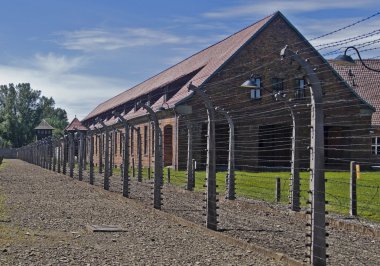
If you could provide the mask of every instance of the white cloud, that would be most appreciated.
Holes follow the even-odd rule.
[[[41,90],[43,95],[49,97],[53,97],[57,106],[65,109],[68,114],[69,120],[73,119],[76,114],[79,119],[83,118],[99,104],[117,94],[130,87],[132,85],[120,80],[107,78],[103,77],[65,73],[61,73],[55,72],[48,75],[45,68],[32,68],[14,66],[0,65],[0,78],[1,84],[14,83],[30,83],[33,89]]]
[[[70,32],[64,32],[57,35],[63,36],[63,40],[59,42],[64,48],[71,50],[78,50],[88,52],[102,50],[114,50],[124,48],[142,46],[154,46],[164,44],[170,44],[189,43],[197,40],[193,37],[182,37],[160,30],[156,30],[145,28],[125,28],[117,30],[94,29],[86,30],[81,30]]]
[[[110,30],[102,29],[94,29],[80,30],[69,32],[63,32],[56,34],[62,37],[62,40],[58,40],[57,43],[66,49],[71,50],[76,50],[86,52],[107,51],[111,51],[125,48],[149,46],[168,45],[182,45],[180,46],[191,44],[207,44],[211,41],[214,42],[217,36],[202,37],[189,35],[176,34],[165,31],[146,28],[123,28],[119,29],[114,29]]]
[[[36,54],[33,61],[36,67],[37,67],[48,72],[59,73],[65,73],[84,65],[85,61],[86,61],[84,57],[69,57],[61,55],[57,55],[53,53],[49,53],[45,55],[43,54]]]
[[[362,8],[370,6],[376,6],[377,1],[371,0],[354,1],[336,0],[302,1],[295,0],[281,1],[276,0],[272,1],[256,1],[238,6],[235,7],[225,8],[218,10],[204,13],[203,16],[210,18],[228,18],[246,16],[251,16],[252,14],[263,15],[268,15],[278,10],[288,13],[295,13],[337,8],[341,9]]]

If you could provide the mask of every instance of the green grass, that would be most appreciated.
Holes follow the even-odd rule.
[[[236,192],[237,196],[253,199],[258,199],[270,202],[275,202],[276,177],[280,177],[281,187],[281,198],[280,202],[283,204],[288,204],[290,177],[290,172],[269,172],[255,173],[236,171]],[[358,216],[374,221],[380,222],[380,172],[361,172],[361,178],[357,180],[357,184]],[[325,172],[326,181],[326,199],[328,203],[326,207],[328,211],[345,215],[349,214],[350,202],[349,203],[350,191],[350,172]],[[304,208],[308,199],[309,181],[309,172],[301,172],[301,204]],[[187,182],[186,175],[186,171],[175,171],[171,168],[171,183],[178,186],[185,188]],[[204,187],[206,174],[204,170],[196,172],[196,180],[195,191],[205,191]],[[225,191],[225,180],[226,172],[217,172],[217,191],[222,195]],[[167,168],[164,172],[164,178],[166,183]]]
[[[290,172],[266,172],[256,173],[236,171],[236,195],[240,197],[263,200],[269,202],[275,202],[276,177],[280,177],[281,187],[281,193],[280,204],[289,204],[289,197]],[[380,172],[361,172],[361,178],[357,180],[357,197],[358,201],[357,206],[359,217],[365,218],[373,221],[380,222]],[[347,215],[349,214],[350,202],[350,172],[325,172],[326,181],[326,201],[328,201],[326,208],[330,212]],[[306,207],[307,205],[309,185],[309,172],[303,172],[300,174],[301,180],[301,206]],[[186,189],[187,179],[186,171],[176,171],[170,168],[171,174],[171,179],[169,183]],[[204,186],[206,175],[205,171],[196,171],[195,191],[206,191]],[[217,172],[217,191],[221,195],[225,194],[226,186],[225,184],[226,172]],[[142,173],[144,179],[148,179],[148,168],[143,168]],[[120,168],[113,168],[113,175],[120,175]],[[168,168],[164,168],[164,182],[167,183],[167,172]],[[153,168],[151,168],[150,178],[154,178]],[[94,167],[94,171],[98,173],[98,167]]]

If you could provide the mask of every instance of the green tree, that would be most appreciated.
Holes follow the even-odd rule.
[[[68,121],[67,114],[65,110],[60,108],[55,108],[48,114],[44,114],[43,116],[50,125],[54,128],[53,132],[53,136],[57,138],[63,136],[64,131],[63,133],[65,127],[68,125]]]
[[[0,86],[0,137],[4,143],[10,144],[14,147],[20,147],[33,141],[35,133],[34,129],[44,117],[54,127],[58,129],[53,133],[57,136],[61,134],[64,127],[68,124],[66,111],[60,108],[55,108],[55,102],[52,97],[51,99],[41,95],[41,91],[32,89],[29,83],[23,83],[15,86],[12,84]]]

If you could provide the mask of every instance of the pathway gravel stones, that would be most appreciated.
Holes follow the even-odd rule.
[[[8,160],[0,171],[0,193],[5,197],[6,215],[7,222],[0,222],[0,265],[281,265],[262,255],[229,243],[217,237],[211,237],[196,226],[191,226],[174,219],[167,213],[158,211],[135,200],[123,198],[120,194],[105,191],[100,187],[90,185],[18,160]],[[105,225],[115,225],[128,229],[124,232],[100,233],[89,232],[85,226],[90,224]]]
[[[205,217],[203,193],[186,191],[182,188],[165,184],[162,190],[163,198],[162,211],[154,210],[152,202],[152,179],[140,183],[133,179],[131,183],[130,192],[131,200],[121,197],[122,183],[120,176],[111,176],[110,181],[110,191],[103,191],[103,177],[97,173],[95,177],[95,186],[91,186],[86,172],[82,182],[77,180],[77,173],[72,178],[15,160],[7,162],[7,167],[0,171],[0,191],[2,186],[11,212],[12,226],[19,228],[10,232],[24,236],[18,241],[0,242],[0,250],[8,249],[0,254],[0,266],[4,256],[8,258],[10,263],[23,261],[19,258],[27,258],[32,264],[42,258],[49,263],[62,265],[73,264],[77,261],[84,265],[154,265],[279,265],[278,258],[285,254],[281,261],[296,265],[295,259],[300,263],[305,260],[305,225],[307,221],[302,213],[295,213],[288,210],[286,206],[241,198],[234,201],[224,200],[224,195],[220,195],[218,233],[204,229]],[[347,221],[336,215],[330,215],[330,221],[328,243],[329,265],[380,265],[380,251],[379,224],[353,219]],[[129,230],[119,233],[89,233],[84,227],[91,224],[102,225],[116,225]],[[33,250],[22,247],[24,239],[32,243],[46,243],[45,245],[33,244]],[[46,253],[54,255],[55,260],[46,260]],[[264,256],[277,258],[276,262]],[[46,245],[52,243],[46,252]],[[18,258],[12,251],[18,253]]]

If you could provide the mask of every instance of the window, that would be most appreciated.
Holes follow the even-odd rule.
[[[251,99],[261,99],[261,93],[262,85],[261,78],[257,77],[258,78],[254,78],[254,83],[256,84],[257,88],[253,89],[251,89]]]
[[[272,78],[272,89],[275,91],[280,91],[284,89],[283,81],[285,80],[278,78]]]
[[[380,155],[380,136],[377,136],[372,138],[372,154],[376,155]]]
[[[144,152],[145,156],[147,153],[147,149],[148,139],[147,140],[148,127],[146,126],[144,126]]]
[[[305,97],[305,80],[303,79],[298,79],[296,80],[295,97],[297,99],[301,99]]]
[[[251,99],[260,99],[261,97],[261,89],[251,89]]]

